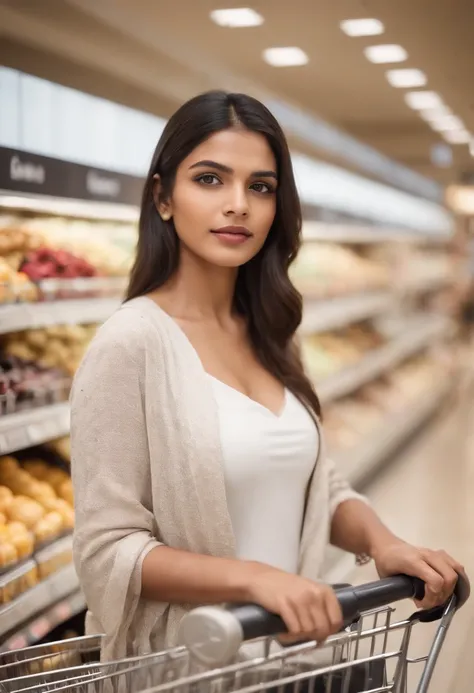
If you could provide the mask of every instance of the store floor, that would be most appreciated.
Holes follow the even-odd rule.
[[[469,575],[474,580],[474,389],[470,385],[450,408],[431,424],[365,491],[376,509],[391,528],[413,544],[445,549],[464,564]],[[442,652],[429,693],[474,693],[474,596],[454,619]],[[414,645],[417,655],[427,654],[433,634],[433,627],[420,624],[414,631]],[[365,582],[376,577],[373,565],[361,569],[345,571],[346,581],[356,583]],[[400,613],[404,616],[408,614],[403,606]]]

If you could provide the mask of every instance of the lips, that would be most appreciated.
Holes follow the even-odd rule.
[[[245,227],[241,226],[225,226],[227,227],[222,227],[218,229],[213,230],[212,233],[219,235],[229,235],[242,236],[248,238],[252,235],[250,231]]]

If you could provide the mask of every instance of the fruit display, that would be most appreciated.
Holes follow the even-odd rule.
[[[40,238],[45,246],[52,249],[65,250],[83,259],[92,265],[100,275],[110,277],[127,276],[130,269],[137,237],[137,230],[135,224],[120,222],[93,221],[61,217],[40,216],[33,218],[18,218],[17,223],[22,229]]]
[[[383,259],[370,257],[366,250],[364,254],[350,248],[330,243],[311,242],[304,244],[290,270],[290,276],[301,293],[307,297],[316,298],[326,298],[368,291],[372,291],[389,288],[391,279],[391,271],[390,264]]]
[[[72,379],[63,370],[42,365],[21,356],[21,349],[17,350],[17,355],[10,353],[0,352],[0,416],[10,414],[67,400]]]
[[[92,277],[97,276],[98,272],[92,265],[82,258],[76,256],[70,252],[62,249],[59,250],[42,247],[27,253],[21,265],[20,269],[31,281],[38,282],[44,279],[75,279],[81,277]]]
[[[305,336],[301,343],[301,349],[303,361],[312,379],[317,383],[358,362],[370,351],[377,348],[383,344],[384,340],[377,332],[370,328],[355,326],[333,333],[324,333]]]
[[[23,359],[30,362],[34,362],[39,367],[45,369],[57,369],[70,376],[74,374],[84,354],[86,348],[97,330],[97,325],[60,325],[8,334],[1,340],[3,351],[6,355]]]
[[[0,216],[0,305],[22,301],[51,300],[100,296],[119,296],[123,294],[126,278],[131,266],[137,231],[132,225],[82,221],[52,217]]]

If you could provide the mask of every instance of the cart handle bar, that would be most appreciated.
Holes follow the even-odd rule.
[[[195,608],[183,618],[180,625],[179,639],[201,663],[210,666],[217,666],[229,662],[234,658],[243,642],[257,638],[285,633],[287,629],[281,617],[268,611],[256,604],[234,604],[223,608],[216,606],[208,606]],[[341,607],[344,623],[348,625],[358,620],[363,612],[387,606],[394,602],[412,598],[423,600],[425,589],[424,583],[417,578],[400,575],[355,587],[351,586],[335,587],[335,593]],[[460,574],[455,591],[456,607],[460,608],[469,596],[469,583],[465,577]],[[417,613],[419,620],[430,621],[440,619],[445,607]]]

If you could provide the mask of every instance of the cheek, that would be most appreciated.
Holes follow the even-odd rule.
[[[194,237],[201,231],[206,230],[209,223],[210,213],[212,216],[212,205],[208,195],[207,198],[198,187],[192,184],[182,185],[173,196],[172,204],[174,223],[178,236],[185,241],[189,236]]]
[[[260,202],[254,212],[254,224],[256,228],[255,230],[258,235],[263,237],[263,241],[264,241],[269,232],[274,220],[276,213],[276,197],[272,197]]]

